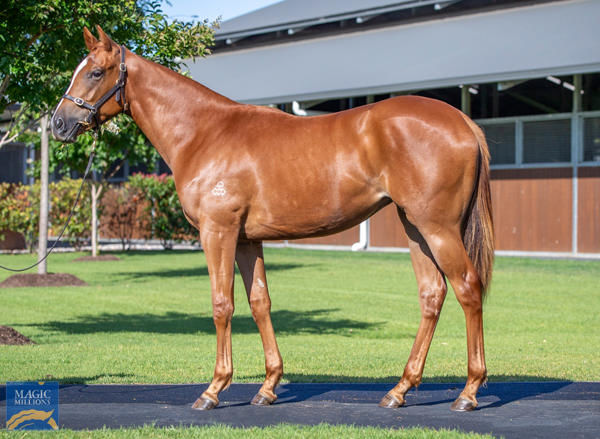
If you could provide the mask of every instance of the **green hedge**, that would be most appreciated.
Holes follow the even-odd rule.
[[[196,241],[198,233],[187,221],[181,208],[172,176],[135,174],[126,182],[120,185],[113,185],[104,190],[99,205],[100,228],[104,236],[120,238],[124,249],[128,249],[133,238],[159,239],[165,249],[170,249],[175,242]],[[29,249],[36,247],[39,224],[39,182],[32,186],[8,183],[0,183],[0,240],[3,239],[2,231],[10,230],[24,234]],[[51,236],[57,236],[66,222],[69,213],[81,183],[80,179],[65,178],[59,181],[50,183],[50,204],[49,219]],[[85,183],[82,195],[70,224],[63,238],[76,248],[88,242],[91,234],[91,202],[89,185]]]
[[[9,230],[23,234],[28,247],[32,249],[36,246],[39,226],[39,205],[40,187],[38,182],[32,186],[19,184],[0,183],[0,231]],[[49,184],[49,200],[50,204],[49,217],[49,234],[56,237],[63,228],[82,181],[78,179],[65,178]],[[91,221],[90,193],[88,185],[84,185],[80,201],[75,211],[70,224],[63,238],[78,249],[90,235]]]

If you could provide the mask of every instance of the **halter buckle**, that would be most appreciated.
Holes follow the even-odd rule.
[[[84,103],[84,100],[82,98],[76,97],[73,100],[75,104],[81,107]]]
[[[126,69],[126,64],[124,63],[120,63],[119,68],[120,71],[122,72],[126,72],[127,68]]]

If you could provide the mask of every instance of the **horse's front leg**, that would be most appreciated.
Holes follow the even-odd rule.
[[[252,405],[270,405],[277,399],[274,390],[283,375],[283,364],[280,352],[278,348],[270,315],[271,304],[267,284],[262,246],[261,242],[240,242],[237,247],[236,260],[243,279],[253,317],[258,327],[261,336],[265,357],[266,378],[261,388],[252,401]]]
[[[217,343],[217,349],[216,362],[213,379],[207,390],[197,399],[192,408],[202,410],[212,409],[219,404],[218,394],[228,387],[231,382],[233,372],[231,334],[231,322],[234,310],[234,297],[233,293],[234,279],[234,264],[236,247],[239,230],[222,228],[212,225],[201,231],[201,241],[206,257],[211,285],[213,312],[213,318],[216,329]]]

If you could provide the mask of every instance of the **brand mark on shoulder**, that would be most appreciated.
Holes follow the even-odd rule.
[[[220,197],[224,196],[227,192],[225,188],[224,183],[223,181],[219,181],[211,191],[213,195]]]

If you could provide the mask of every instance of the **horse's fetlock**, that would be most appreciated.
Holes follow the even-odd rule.
[[[487,370],[485,366],[481,367],[469,367],[468,371],[469,377],[472,381],[477,383],[480,385],[487,381]]]
[[[270,363],[266,365],[267,373],[268,377],[272,377],[281,378],[283,375],[283,365],[280,361],[275,363]]]
[[[233,376],[233,369],[229,369],[224,367],[217,367],[219,368],[215,368],[215,372],[214,374],[215,378],[217,378],[221,381],[228,383],[230,382]]]
[[[422,375],[422,371],[418,368],[416,368],[411,365],[407,364],[404,371],[403,375],[402,380],[409,384],[408,388],[412,387],[417,386],[421,383]]]

